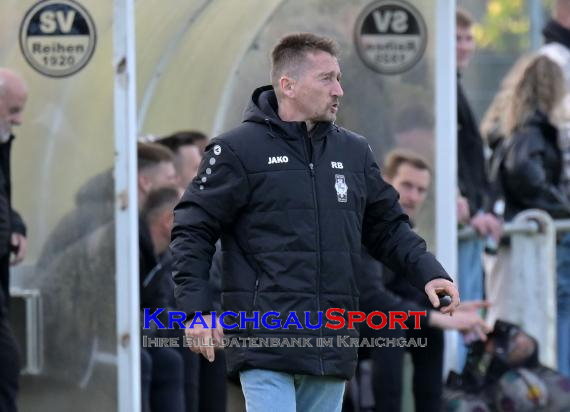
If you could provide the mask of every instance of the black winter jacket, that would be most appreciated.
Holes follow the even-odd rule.
[[[505,218],[509,220],[522,210],[532,208],[542,209],[548,213],[554,218],[568,217],[570,209],[568,201],[558,187],[561,179],[562,163],[562,155],[557,142],[557,130],[549,121],[546,116],[537,112],[525,125],[514,132],[513,136],[504,142],[506,150],[500,172],[500,176],[505,198]]]
[[[360,309],[366,313],[374,311],[381,311],[386,313],[390,311],[426,311],[426,317],[420,317],[420,328],[429,327],[429,322],[430,312],[433,308],[424,292],[412,287],[410,283],[405,279],[397,276],[379,262],[373,258],[363,248],[362,259],[362,268],[359,276],[357,277],[360,294],[359,303]],[[414,327],[415,319],[410,316],[405,324],[410,328]]]
[[[295,311],[303,327],[271,330],[249,328],[225,330],[225,337],[310,338],[314,347],[226,347],[230,375],[249,368],[267,369],[300,374],[335,376],[348,379],[353,375],[357,358],[357,347],[337,347],[336,336],[358,337],[357,330],[308,329],[303,312],[310,312],[310,325],[318,323],[317,312],[325,313],[330,307],[357,311],[359,294],[355,277],[359,275],[361,264],[361,244],[365,244],[372,255],[422,289],[429,280],[440,277],[449,278],[441,266],[425,247],[425,242],[410,229],[407,217],[399,206],[397,192],[383,180],[367,141],[354,133],[330,123],[318,123],[309,134],[304,122],[285,122],[279,119],[275,92],[269,86],[256,89],[240,126],[214,139],[209,145],[198,174],[175,209],[172,248],[176,299],[179,307],[189,315],[197,311],[213,311],[213,299],[208,280],[209,267],[218,237],[222,240],[222,306],[224,310],[241,311],[280,312],[283,324],[290,311]],[[315,337],[334,337],[334,347],[317,347]]]
[[[10,253],[11,233],[17,233],[26,234],[26,228],[22,219],[19,214],[12,209],[11,202],[11,183],[10,158],[11,146],[15,136],[11,136],[8,142],[0,144],[0,258],[4,258],[5,267],[0,268],[0,313],[6,303],[4,300],[9,291],[9,276],[8,257]]]
[[[484,147],[473,112],[465,95],[459,78],[457,84],[458,123],[457,127],[458,139],[457,143],[458,165],[458,184],[460,192],[468,200],[471,216],[475,215],[478,211],[483,209],[488,210],[491,208],[488,189],[489,188],[484,155]]]

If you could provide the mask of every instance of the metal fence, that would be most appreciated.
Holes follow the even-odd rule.
[[[497,256],[486,255],[485,260],[486,270],[496,263],[495,259],[506,259],[510,269],[508,274],[509,289],[504,296],[495,296],[495,301],[491,300],[490,313],[495,306],[499,315],[491,316],[492,322],[497,317],[518,324],[538,341],[540,348],[539,356],[542,363],[550,367],[556,368],[556,301],[557,297],[556,284],[556,242],[558,234],[570,231],[570,219],[562,220],[554,220],[544,211],[531,209],[521,212],[511,222],[505,223],[503,238],[510,238],[510,252],[502,254],[505,248],[500,248]],[[472,227],[467,227],[458,231],[458,240],[464,240],[478,236]],[[489,270],[485,271],[489,277]]]

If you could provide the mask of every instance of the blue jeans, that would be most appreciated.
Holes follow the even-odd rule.
[[[459,290],[461,301],[482,300],[484,295],[483,268],[482,258],[484,245],[484,240],[479,237],[458,241],[458,270]]]
[[[483,264],[482,261],[484,245],[484,240],[478,237],[458,241],[458,278],[460,298],[463,302],[474,300],[482,300],[484,296]],[[461,338],[457,349],[458,363],[459,370],[462,370],[467,357],[467,349]]]
[[[570,233],[566,233],[558,244],[556,253],[557,265],[557,348],[558,368],[559,372],[570,378]]]
[[[295,375],[287,373],[258,369],[253,369],[240,372],[240,379],[246,403],[247,412],[319,412],[323,411],[337,412],[341,411],[345,385],[345,380],[338,378],[323,376]]]

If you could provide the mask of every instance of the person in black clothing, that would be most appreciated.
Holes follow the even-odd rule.
[[[493,207],[489,191],[489,184],[487,176],[483,141],[479,133],[478,125],[464,92],[461,82],[461,76],[468,66],[474,50],[473,21],[471,17],[466,11],[458,9],[456,15],[456,57],[458,73],[457,89],[457,102],[458,106],[457,119],[458,139],[457,137],[458,192],[460,196],[458,202],[458,224],[467,224],[472,226],[482,238],[492,238],[494,242],[499,242],[502,230],[502,225],[499,219],[491,213]],[[483,276],[482,255],[484,244],[484,239],[469,239],[460,241],[458,247],[458,263],[459,289],[463,300],[483,299]]]
[[[10,265],[16,265],[24,259],[27,249],[26,229],[22,219],[12,208],[11,199],[12,189],[11,184],[10,155],[13,139],[12,128],[21,124],[24,107],[27,99],[28,93],[26,85],[20,76],[11,70],[4,68],[0,68],[0,411],[7,412],[13,412],[17,410],[17,399],[20,364],[19,359],[19,350],[14,336],[7,319],[9,292]]]
[[[506,102],[500,124],[502,141],[496,148],[504,153],[495,160],[500,163],[498,169],[498,178],[503,190],[505,205],[505,217],[508,221],[524,209],[542,209],[554,218],[568,218],[570,214],[570,203],[561,186],[563,162],[558,140],[558,130],[556,126],[556,115],[564,95],[564,79],[562,71],[558,65],[545,55],[536,55],[525,61],[525,66],[515,65],[517,76],[513,78],[512,95],[517,97]],[[524,285],[517,281],[511,269],[511,254],[510,245],[502,243],[497,258],[497,262],[489,276],[487,287],[487,293],[492,304],[488,317],[491,323],[498,319],[515,322],[523,315],[512,309],[520,307],[519,301]]]
[[[269,347],[245,344],[225,348],[229,373],[240,376],[248,410],[273,410],[295,406],[301,410],[340,410],[345,380],[350,379],[356,366],[357,348],[347,348],[334,342],[332,347],[319,347],[315,338],[358,337],[358,331],[345,326],[338,329],[308,327],[318,323],[319,314],[335,307],[351,311],[358,309],[358,292],[356,278],[360,274],[362,244],[366,246],[371,254],[426,293],[434,306],[439,307],[437,292],[451,295],[454,302],[442,312],[454,312],[459,302],[458,292],[443,268],[426,249],[425,242],[411,230],[406,216],[399,205],[396,191],[383,180],[368,143],[364,138],[334,124],[342,95],[336,44],[330,39],[306,33],[285,36],[272,51],[272,85],[256,89],[240,126],[214,139],[209,145],[198,174],[176,208],[171,246],[177,303],[188,317],[186,333],[190,338],[222,338],[221,328],[206,328],[192,321],[198,312],[212,312],[213,302],[208,276],[216,241],[221,237],[223,254],[222,308],[236,312],[276,312],[273,321],[284,325],[292,310],[298,315],[299,326],[271,329],[263,326],[258,330],[251,325],[225,330],[227,337],[304,338],[312,347]],[[213,347],[198,345],[194,348],[212,361],[215,357]],[[212,315],[205,315],[205,323],[212,325]]]
[[[168,247],[169,239],[164,237],[170,228],[168,219],[160,215],[159,210],[174,196],[170,201],[172,208],[178,199],[177,178],[174,166],[174,155],[168,148],[152,143],[138,143],[137,148],[137,174],[139,218],[139,264],[140,286],[140,305],[141,311],[147,308],[153,310],[165,307],[167,298],[160,276],[161,272],[158,258]],[[175,349],[169,348],[141,348],[142,407],[144,411],[157,410],[184,411],[183,371],[183,359]],[[154,331],[142,330],[143,334],[154,336]]]
[[[493,213],[493,198],[487,175],[483,141],[480,135],[478,125],[464,92],[461,82],[462,75],[469,65],[475,46],[473,31],[473,18],[465,11],[459,8],[456,13],[456,58],[458,74],[457,87],[457,145],[458,191],[457,209],[458,213],[458,225],[471,225],[477,233],[478,237],[458,240],[458,287],[463,300],[482,300],[484,296],[484,281],[483,250],[494,252],[502,234],[502,223]],[[462,341],[457,348],[459,369],[463,366],[467,355],[466,348]]]
[[[489,328],[475,310],[485,304],[481,302],[472,302],[460,306],[454,317],[446,317],[431,309],[430,301],[405,279],[396,275],[376,261],[368,253],[363,253],[363,270],[372,274],[360,277],[366,280],[371,276],[378,278],[373,286],[359,283],[361,308],[366,314],[376,310],[387,311],[427,311],[427,316],[422,318],[421,329],[414,329],[411,320],[407,330],[399,329],[391,330],[387,329],[373,330],[363,323],[361,331],[365,337],[396,339],[401,338],[427,339],[428,347],[406,348],[395,345],[378,348],[360,348],[359,358],[372,358],[372,378],[373,400],[376,411],[400,411],[404,354],[407,350],[411,355],[414,368],[413,387],[416,411],[440,411],[441,407],[443,356],[443,329],[455,329],[463,332],[477,331],[483,340]],[[400,204],[406,213],[413,221],[426,198],[431,180],[431,172],[427,162],[422,158],[409,150],[395,149],[387,155],[383,170],[383,175],[386,181],[394,186],[400,196]],[[360,411],[365,411],[361,404]],[[367,404],[372,407],[370,399]]]
[[[214,362],[210,363],[204,358],[190,351],[185,346],[180,348],[185,363],[185,380],[186,412],[222,412],[226,410],[226,372],[224,351],[219,351]],[[155,142],[168,148],[173,152],[180,186],[184,191],[197,174],[203,148],[200,144],[208,139],[203,133],[194,131],[180,131],[159,139]],[[172,254],[167,250],[160,256],[160,263],[164,276],[161,276],[167,300],[166,307],[170,310],[175,310],[176,306],[174,295],[174,283],[171,276]],[[221,254],[218,241],[210,270],[210,285],[215,303],[215,310],[220,311]],[[173,331],[173,337],[181,337],[179,330]],[[170,242],[170,230],[167,238]],[[170,214],[172,218],[172,210]]]
[[[172,211],[179,199],[179,190],[175,187],[161,187],[150,192],[145,201],[139,222],[139,266],[141,279],[140,292],[140,302],[141,310],[148,308],[153,312],[158,308],[165,308],[167,299],[163,279],[164,274],[159,258],[168,248],[172,226]],[[143,406],[145,410],[150,404],[150,411],[156,411],[165,410],[175,412],[181,412],[185,410],[184,376],[184,363],[183,356],[176,348],[164,347],[142,348],[141,358],[142,362],[141,366],[144,390],[143,394],[148,394],[148,399],[143,399]],[[155,332],[143,330],[143,334],[154,336]]]

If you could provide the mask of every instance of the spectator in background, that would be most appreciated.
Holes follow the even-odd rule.
[[[150,193],[159,189],[176,187],[178,181],[174,166],[174,155],[170,150],[160,145],[152,143],[138,143],[137,150],[138,171],[137,176],[139,212],[142,212],[147,202]],[[139,216],[139,262],[141,294],[141,308],[148,307],[163,307],[166,302],[166,295],[162,297],[161,301],[157,302],[154,293],[160,293],[160,288],[145,288],[144,285],[149,283],[147,277],[158,263],[158,256],[164,252],[166,248],[156,254],[156,250],[161,248],[153,243],[147,221],[143,216]],[[159,303],[155,306],[148,306],[154,303]]]
[[[165,307],[165,291],[162,287],[163,283],[161,277],[170,275],[163,270],[158,258],[168,249],[173,219],[173,209],[179,199],[179,190],[174,187],[159,187],[150,192],[146,199],[141,215],[141,223],[139,227],[140,262],[141,284],[141,309],[146,308],[156,309]],[[142,348],[143,404],[144,410],[150,406],[151,411],[183,412],[185,408],[184,377],[184,366],[183,357],[180,352],[174,348],[164,347]],[[157,332],[143,330],[143,334],[154,336]]]
[[[473,34],[473,19],[466,11],[458,9],[456,15],[456,56],[458,75],[457,89],[458,119],[458,193],[458,220],[460,224],[467,224],[472,226],[482,238],[463,240],[458,243],[458,263],[459,289],[463,300],[479,300],[483,298],[483,272],[482,255],[484,247],[484,238],[492,238],[496,243],[500,239],[502,228],[500,220],[492,214],[488,212],[491,208],[488,190],[489,186],[486,171],[483,141],[479,133],[478,125],[461,85],[461,75],[468,68],[475,46]]]
[[[570,196],[570,0],[556,0],[554,7],[553,19],[549,21],[543,30],[544,39],[546,43],[538,52],[545,55],[561,66],[565,79],[565,93],[561,113],[561,121],[559,125],[559,145],[563,155],[562,186],[566,196]],[[560,372],[570,377],[570,233],[566,233],[561,238],[557,247],[557,283],[558,297],[557,302],[558,324],[558,367]]]
[[[26,228],[19,214],[12,209],[11,198],[11,184],[10,153],[13,140],[12,128],[21,124],[24,107],[29,93],[23,80],[17,73],[5,68],[0,68],[0,412],[13,412],[17,410],[18,381],[20,371],[19,350],[7,318],[9,295],[9,287],[10,265],[16,265],[24,259],[27,249]]]
[[[481,339],[485,339],[484,332],[490,330],[476,310],[486,304],[482,302],[462,303],[453,317],[448,317],[434,310],[426,296],[411,285],[406,279],[396,275],[364,252],[363,257],[363,273],[359,278],[359,284],[361,308],[366,314],[375,311],[427,311],[427,317],[422,319],[421,330],[414,330],[412,321],[408,330],[390,330],[386,328],[374,331],[363,324],[361,328],[363,336],[368,337],[428,339],[428,346],[415,348],[388,347],[368,349],[362,348],[359,352],[359,358],[366,357],[369,351],[372,362],[372,386],[376,411],[400,411],[404,357],[406,350],[410,353],[414,365],[413,388],[416,411],[440,411],[442,386],[444,341],[442,329],[453,329],[465,332],[476,331]],[[426,160],[409,150],[395,149],[387,155],[383,170],[384,179],[395,187],[400,196],[400,204],[413,223],[426,198],[431,181],[431,171]],[[362,412],[367,401],[361,395],[359,408]],[[375,282],[369,280],[371,276],[378,278]],[[361,389],[364,384],[360,379]],[[367,392],[360,390],[360,394]]]
[[[179,183],[180,187],[185,190],[197,173],[202,157],[203,147],[207,141],[207,137],[202,133],[194,131],[180,131],[166,137],[160,138],[155,142],[170,149],[174,154],[175,167],[178,175]]]
[[[213,412],[224,412],[226,407],[226,373],[224,352],[219,352],[213,364],[186,348],[181,348],[185,364],[186,412],[208,411]],[[207,140],[206,136],[200,132],[184,131],[156,140],[155,142],[168,148],[174,153],[174,163],[177,171],[179,186],[184,190],[196,176],[201,159],[202,153],[198,145]],[[165,292],[166,306],[175,311],[174,290],[174,284],[171,277],[172,256],[168,250],[160,255],[160,264],[165,275],[160,277],[163,283],[162,288]],[[221,309],[220,303],[221,275],[221,255],[218,242],[210,271],[210,286],[216,301],[216,310]],[[170,241],[170,231],[167,237]],[[216,388],[215,394],[211,389]],[[167,219],[165,214],[162,219]],[[172,207],[170,214],[172,219]]]
[[[170,238],[164,240],[164,231],[170,229],[171,223],[164,214],[164,208],[168,206],[168,200],[174,195],[174,205],[178,199],[178,191],[176,187],[178,180],[174,166],[174,155],[169,149],[154,143],[138,143],[137,148],[138,171],[137,176],[139,215],[139,262],[140,284],[140,305],[141,311],[147,308],[152,310],[165,306],[167,293],[160,278],[161,268],[158,257],[167,249]],[[164,408],[169,411],[180,412],[184,411],[183,364],[183,358],[174,348],[141,348],[141,365],[143,406],[144,410],[160,410]],[[153,335],[152,331],[143,330],[143,333]]]
[[[138,169],[137,176],[138,198],[139,211],[141,210],[149,193],[155,189],[166,186],[177,186],[178,180],[174,163],[174,155],[170,150],[160,145],[153,143],[138,143],[137,148],[137,153]]]
[[[517,76],[512,76],[512,95],[518,98],[506,101],[500,124],[503,140],[496,150],[503,151],[502,157],[496,157],[499,181],[503,190],[505,205],[505,217],[508,221],[521,211],[532,208],[541,209],[550,214],[552,218],[570,218],[570,203],[562,188],[562,152],[559,145],[557,123],[557,114],[565,93],[563,72],[557,64],[544,55],[538,55],[526,60],[525,66],[515,65]],[[488,278],[487,289],[489,299],[493,305],[489,313],[489,321],[493,322],[497,319],[516,321],[513,317],[512,309],[521,295],[517,288],[519,284],[513,276],[510,267],[511,256],[509,245],[501,245],[496,263]],[[559,335],[559,350],[561,360],[568,361],[569,342],[568,313],[561,310],[558,315]],[[567,280],[561,276],[559,264],[558,285],[558,293],[559,305],[568,305],[568,291],[562,283]],[[568,259],[568,250],[559,246],[557,260]],[[561,367],[561,373],[567,372]]]

